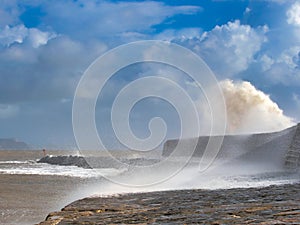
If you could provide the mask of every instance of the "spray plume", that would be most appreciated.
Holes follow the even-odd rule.
[[[228,130],[227,132],[232,134],[243,133],[250,133],[269,132],[281,130],[294,125],[292,118],[289,117],[283,114],[283,112],[276,103],[272,101],[268,95],[257,89],[249,82],[244,81],[234,82],[231,80],[225,80],[220,82],[220,85],[223,91],[226,104],[227,108]]]

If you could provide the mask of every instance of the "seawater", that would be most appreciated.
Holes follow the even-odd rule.
[[[27,151],[0,151],[0,225],[9,225],[35,224],[45,219],[49,212],[59,210],[65,205],[72,201],[76,200],[75,191],[85,188],[96,179],[102,179],[94,172],[89,171],[73,166],[67,167],[43,164],[36,163],[36,160],[43,156],[42,151]],[[50,155],[62,155],[76,154],[76,152],[70,151],[48,151]],[[108,175],[116,171],[106,170]]]
[[[147,176],[155,176],[155,173],[143,174],[127,174],[123,169],[111,168],[106,168],[86,169],[73,166],[67,166],[51,165],[38,163],[35,161],[43,156],[42,151],[0,151],[0,198],[1,202],[0,209],[1,215],[0,224],[32,224],[44,220],[49,212],[59,210],[64,206],[74,200],[92,195],[103,196],[115,194],[135,192],[145,192],[184,189],[221,189],[241,187],[259,187],[264,186],[298,182],[300,177],[298,171],[289,171],[279,166],[275,158],[269,157],[265,157],[277,163],[257,163],[257,160],[262,158],[263,154],[259,153],[253,158],[253,153],[249,156],[232,159],[217,159],[211,168],[204,173],[199,173],[199,159],[194,159],[184,168],[177,174],[161,183],[145,186],[135,187],[123,185],[113,182],[114,177],[123,176],[127,179],[137,180],[142,184],[143,180],[147,180]],[[78,152],[59,151],[48,151],[48,154],[57,155],[74,155]],[[105,178],[101,177],[105,174]]]

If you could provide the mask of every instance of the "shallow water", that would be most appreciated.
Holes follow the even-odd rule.
[[[75,178],[71,178],[56,176],[23,175],[14,175],[0,174],[0,196],[1,202],[0,207],[1,215],[0,224],[34,224],[44,219],[50,211],[57,210],[68,202],[63,200],[67,194],[77,186],[82,184],[82,180]]]
[[[79,176],[67,176],[66,172],[66,168],[62,167],[61,170],[57,170],[57,167],[53,167],[49,165],[39,165],[31,161],[42,157],[42,151],[0,151],[0,220],[0,224],[32,224],[37,223],[44,219],[50,211],[58,210],[70,201],[68,197],[72,191],[80,187],[83,187],[90,179],[84,179]],[[49,175],[56,170],[62,175]],[[60,151],[56,151],[51,154],[60,154],[65,153]]]

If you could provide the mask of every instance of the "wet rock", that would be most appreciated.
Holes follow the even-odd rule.
[[[46,163],[54,165],[60,165],[69,166],[71,165],[88,169],[92,168],[90,166],[82,156],[75,156],[69,155],[71,156],[46,156],[37,161],[39,163]]]
[[[39,163],[46,163],[54,165],[72,166],[76,166],[89,169],[94,168],[114,168],[119,169],[120,167],[120,163],[116,162],[113,158],[107,157],[90,157],[76,156],[70,155],[68,156],[62,155],[58,156],[46,156],[37,161]],[[145,166],[154,164],[159,162],[159,160],[157,159],[134,158],[130,159],[124,158],[118,158],[119,161],[123,163],[123,166]]]
[[[219,190],[207,191],[209,190],[183,190],[128,194],[106,197],[99,197],[87,198],[76,201],[65,207],[59,212],[50,213],[44,222],[40,223],[42,225],[57,224],[61,225],[66,224],[200,224],[287,224],[300,224],[300,184],[288,184],[286,185],[265,187],[263,188],[251,188]],[[282,196],[278,202],[276,196]]]

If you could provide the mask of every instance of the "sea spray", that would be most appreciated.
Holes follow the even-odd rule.
[[[246,133],[269,132],[281,130],[294,125],[292,118],[289,117],[283,114],[283,112],[275,102],[271,100],[270,96],[259,90],[254,87],[250,82],[246,81],[234,82],[230,80],[225,80],[220,82],[220,85],[223,91],[227,109],[227,113],[228,133]]]
[[[289,170],[284,166],[285,156],[290,144],[294,138],[300,139],[300,137],[295,137],[297,126],[279,132],[260,134],[233,136],[225,136],[223,145],[218,156],[211,167],[203,173],[198,171],[199,157],[193,157],[187,165],[183,169],[173,176],[163,182],[151,185],[146,185],[149,178],[157,175],[157,173],[163,174],[165,171],[153,171],[141,168],[141,171],[130,174],[121,174],[123,181],[128,180],[128,184],[138,182],[140,186],[123,185],[106,180],[96,181],[92,184],[79,191],[81,196],[98,195],[104,196],[119,193],[159,191],[166,190],[191,189],[219,189],[241,187],[253,187],[266,186],[274,184],[278,184],[291,183],[299,181],[299,171],[295,170]],[[175,164],[181,157],[173,158]],[[172,169],[172,163],[167,169],[165,170]]]

